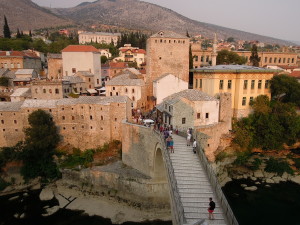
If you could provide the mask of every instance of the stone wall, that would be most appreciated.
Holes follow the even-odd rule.
[[[47,78],[50,79],[57,79],[62,78],[62,74],[63,70],[62,65],[62,58],[48,58],[48,73]]]

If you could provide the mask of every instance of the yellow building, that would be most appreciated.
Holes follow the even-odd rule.
[[[278,71],[269,69],[249,66],[231,65],[217,65],[219,66],[208,67],[204,67],[196,69],[191,70],[193,73],[193,89],[197,89],[202,91],[212,96],[216,96],[221,93],[227,92],[232,94],[232,98],[233,117],[246,117],[250,112],[251,108],[250,109],[249,103],[255,98],[260,95],[266,95],[271,96],[270,91],[270,81],[273,77]]]

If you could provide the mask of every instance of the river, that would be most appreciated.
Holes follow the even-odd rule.
[[[300,225],[300,185],[290,182],[275,184],[271,184],[269,188],[264,185],[256,185],[252,180],[234,180],[234,181],[227,183],[223,189],[229,203],[240,225]],[[241,184],[246,184],[249,186],[255,185],[259,188],[255,191],[245,191],[241,186]]]

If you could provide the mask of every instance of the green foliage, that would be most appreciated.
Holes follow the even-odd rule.
[[[293,103],[300,107],[300,84],[297,80],[296,78],[288,76],[289,75],[276,75],[278,76],[274,76],[270,83],[271,85],[271,94],[273,99],[283,102],[288,103]]]
[[[235,39],[233,37],[229,37],[226,41],[230,43],[233,42],[235,42]]]
[[[68,96],[72,98],[79,98],[79,95],[78,94],[70,93]]]
[[[126,44],[132,44],[130,45],[134,47],[138,47],[141,49],[146,49],[146,47],[147,35],[144,34],[140,32],[133,32],[129,33],[122,33],[117,45],[118,48],[122,47]]]
[[[1,76],[3,77],[0,77],[0,86],[3,86],[8,87],[9,83],[9,78],[5,77]]]
[[[105,64],[108,60],[109,59],[105,56],[101,56],[101,64]]]
[[[55,178],[59,176],[59,172],[57,167],[53,160],[53,156],[55,152],[55,149],[60,139],[57,128],[52,120],[51,116],[46,112],[42,110],[37,110],[29,115],[28,120],[30,127],[25,129],[25,145],[23,150],[22,157],[24,165],[21,171],[25,179],[29,179],[41,176],[42,178],[51,179]]]
[[[114,43],[107,44],[105,43],[96,43],[92,42],[88,44],[91,45],[98,49],[109,49],[109,51],[112,55],[112,57],[116,57],[119,56],[119,50],[114,44]]]
[[[226,50],[222,50],[218,52],[217,61],[217,63],[218,65],[223,64],[227,65],[232,64],[236,64],[241,65],[246,63],[247,62],[246,58],[238,55],[237,53]]]
[[[251,153],[250,151],[246,151],[244,152],[238,152],[236,153],[237,157],[235,161],[234,160],[233,164],[241,166],[246,164],[250,158],[251,157]]]
[[[4,14],[4,21],[3,32],[4,38],[6,38],[10,39],[11,37],[11,33],[7,20],[6,16]]]
[[[300,169],[300,158],[296,158],[292,160],[294,161],[295,164],[295,167],[298,169]]]
[[[221,161],[229,156],[228,153],[227,153],[223,151],[219,153],[216,155],[216,162],[217,162]]]
[[[266,166],[265,171],[267,172],[271,172],[276,173],[281,176],[284,172],[286,172],[293,175],[294,173],[294,172],[291,168],[287,161],[280,159],[275,159],[272,157],[266,162]]]
[[[6,187],[10,185],[9,183],[4,180],[0,177],[0,191],[4,190]]]
[[[251,62],[253,66],[258,67],[259,67],[259,63],[261,59],[258,55],[257,45],[256,47],[255,43],[252,47],[251,51],[250,62]]]
[[[80,151],[80,149],[73,148],[73,154],[69,155],[68,156],[66,160],[60,165],[63,168],[74,168],[80,165],[86,167],[88,167],[91,162],[93,162],[93,157],[96,151],[92,149],[87,150],[83,152]]]
[[[137,62],[129,62],[127,63],[129,68],[134,68],[138,69]]]
[[[254,171],[259,169],[260,165],[262,164],[262,160],[259,158],[255,158],[254,161],[253,161],[251,166],[250,169]]]
[[[266,150],[276,150],[281,149],[284,143],[291,145],[298,141],[300,137],[300,116],[297,115],[295,108],[291,103],[284,103],[276,101],[270,102],[267,96],[259,96],[253,101],[252,105],[254,112],[247,117],[237,121],[234,125],[235,137],[234,142],[238,144],[240,147],[249,149],[254,148],[260,148]]]

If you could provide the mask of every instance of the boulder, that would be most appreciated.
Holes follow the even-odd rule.
[[[44,217],[52,215],[57,212],[60,208],[59,206],[54,206],[50,208],[48,208],[46,209],[46,213],[42,214],[43,217],[44,215]]]
[[[255,182],[256,185],[260,185],[261,183],[257,181],[258,182]]]
[[[247,187],[247,184],[241,184],[240,186],[244,188]]]
[[[9,197],[9,201],[11,201],[15,200],[19,198],[19,196],[15,196],[10,198]]]
[[[264,172],[264,176],[267,178],[272,178],[273,177],[277,175],[274,173]]]
[[[283,181],[284,181],[286,180],[281,177],[273,177],[272,180],[274,180],[275,183],[279,183]]]
[[[252,177],[250,178],[252,181],[256,181],[257,179],[257,177],[250,176]]]
[[[39,196],[40,200],[43,201],[47,201],[53,199],[54,195],[53,190],[51,188],[47,188],[46,186],[46,188],[42,190]]]
[[[273,179],[267,178],[266,181],[266,183],[272,184],[275,183]]]
[[[249,187],[245,187],[244,190],[252,191],[256,191],[258,188],[255,186],[251,186]]]
[[[266,188],[270,188],[271,186],[267,184],[268,185],[265,185]]]
[[[291,181],[296,183],[299,184],[300,184],[300,176],[293,176],[295,177],[291,177],[290,181],[291,179]]]
[[[260,170],[258,170],[254,172],[254,177],[259,178],[265,177],[264,176],[264,175],[262,171]]]

